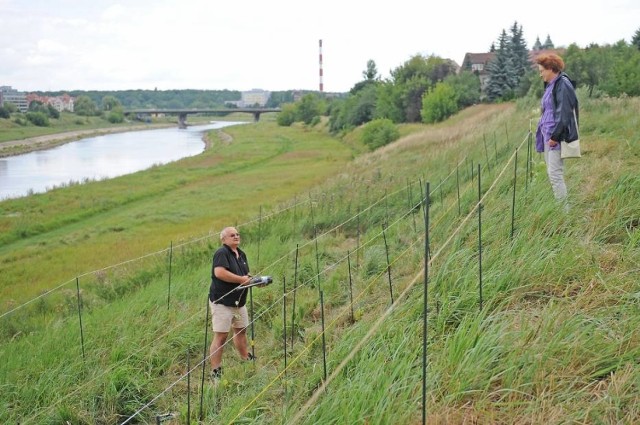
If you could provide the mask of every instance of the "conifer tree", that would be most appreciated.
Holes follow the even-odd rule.
[[[637,29],[631,41],[631,45],[636,47],[639,51],[640,49],[640,28]]]
[[[514,23],[510,30],[511,34],[511,38],[508,46],[511,59],[515,74],[516,86],[520,80],[531,67],[528,51],[525,40],[524,41],[522,26],[518,26],[517,22]]]
[[[503,29],[499,39],[499,46],[495,53],[495,57],[488,65],[489,80],[486,91],[489,100],[496,100],[500,98],[510,98],[514,89],[517,85],[517,78],[510,52],[509,41],[505,30]]]

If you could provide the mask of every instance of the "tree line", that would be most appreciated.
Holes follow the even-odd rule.
[[[535,65],[531,63],[530,52],[527,48],[522,27],[515,21],[508,32],[503,29],[498,38],[497,45],[492,44],[489,51],[494,53],[494,58],[488,65],[488,83],[482,91],[478,71],[471,70],[471,63],[464,64],[459,71],[453,61],[436,56],[415,55],[392,71],[387,79],[380,78],[374,60],[368,61],[362,80],[356,83],[344,99],[327,98],[317,94],[308,94],[296,103],[283,105],[277,121],[280,125],[287,126],[299,121],[312,126],[321,121],[320,116],[329,116],[329,129],[335,134],[348,131],[364,124],[363,141],[372,148],[388,143],[399,136],[392,130],[395,124],[416,122],[431,123],[441,121],[464,108],[480,102],[504,102],[527,96],[541,97],[543,86]],[[612,45],[591,44],[583,49],[572,43],[567,49],[556,49],[548,35],[544,45],[537,38],[532,50],[551,50],[560,52],[566,64],[566,72],[577,82],[578,88],[585,87],[588,96],[640,96],[640,29],[637,29],[629,44],[622,40]],[[373,140],[364,140],[365,135],[372,133],[368,127],[374,129]]]

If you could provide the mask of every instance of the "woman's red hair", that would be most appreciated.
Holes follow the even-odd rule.
[[[535,60],[536,63],[546,69],[551,69],[554,73],[558,73],[564,70],[564,66],[565,66],[564,62],[562,58],[556,54],[552,53],[545,53],[547,54],[542,54],[538,56]]]

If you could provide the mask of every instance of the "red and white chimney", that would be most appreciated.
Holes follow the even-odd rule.
[[[320,39],[319,42],[319,90],[321,94],[323,91],[323,70],[322,49],[322,39]]]

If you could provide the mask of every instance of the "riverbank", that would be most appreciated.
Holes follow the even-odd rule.
[[[70,142],[84,138],[116,133],[134,131],[140,131],[153,129],[173,127],[176,123],[161,123],[159,124],[139,124],[130,126],[94,129],[80,130],[44,135],[18,140],[4,142],[0,143],[0,157],[13,156],[40,150],[48,149]]]

